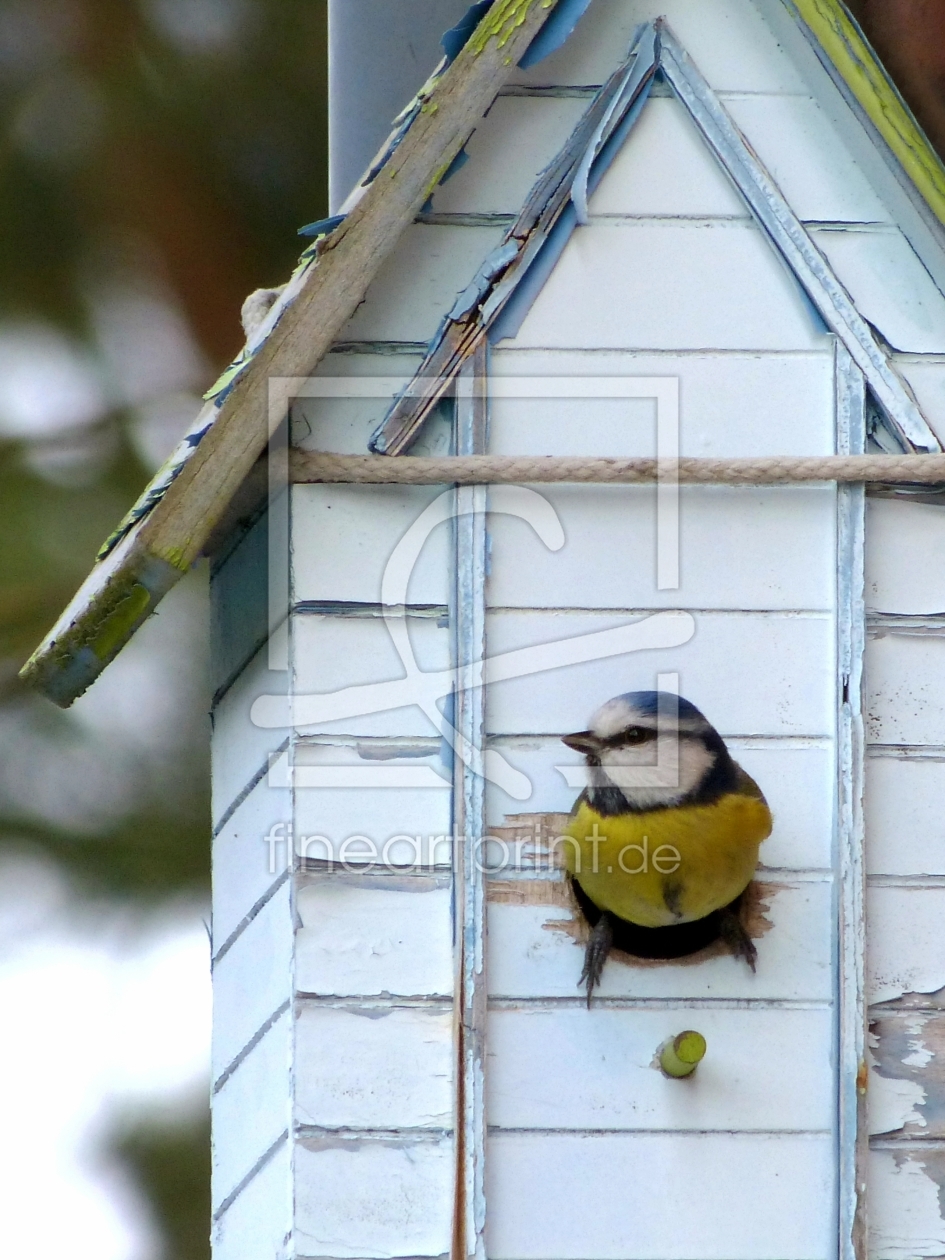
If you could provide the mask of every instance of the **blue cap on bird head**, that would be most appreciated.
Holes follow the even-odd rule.
[[[610,699],[595,712],[589,721],[589,730],[599,739],[610,739],[629,726],[656,731],[658,727],[667,733],[674,731],[696,735],[706,734],[713,729],[699,709],[685,698],[667,691],[638,691],[623,694]]]
[[[648,691],[643,690],[621,694],[608,703],[623,701],[637,710],[640,715],[656,717],[661,710],[676,711],[681,719],[699,719],[706,720],[700,710],[687,699],[672,692],[652,690]]]

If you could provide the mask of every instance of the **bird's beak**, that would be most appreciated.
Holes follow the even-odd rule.
[[[571,749],[587,755],[597,755],[600,751],[601,745],[599,739],[590,731],[584,731],[562,736],[562,742]]]

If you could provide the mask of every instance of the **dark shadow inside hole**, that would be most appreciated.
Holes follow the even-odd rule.
[[[717,910],[702,919],[687,923],[657,928],[641,927],[611,915],[614,931],[613,947],[629,955],[644,959],[667,960],[684,957],[695,953],[716,942],[720,938],[722,912]],[[590,899],[575,879],[570,879],[573,893],[588,924],[593,928],[600,919],[601,911]],[[726,907],[739,915],[744,892]]]

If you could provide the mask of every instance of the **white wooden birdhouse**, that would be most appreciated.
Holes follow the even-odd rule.
[[[902,1260],[945,1255],[945,944],[945,459],[945,171],[840,0],[496,0],[475,6],[368,173],[315,237],[286,288],[250,304],[247,352],[211,393],[200,421],[29,666],[27,676],[62,704],[86,687],[198,554],[212,554],[214,615],[214,1243],[216,1260],[461,1260]],[[775,821],[737,915],[758,954],[755,970],[711,934],[679,958],[642,958],[615,941],[589,1005],[579,984],[590,926],[565,870],[568,813],[588,778],[582,755],[561,743],[611,697],[645,690],[680,694],[699,708],[767,798]]]

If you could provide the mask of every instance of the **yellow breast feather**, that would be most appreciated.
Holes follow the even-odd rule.
[[[605,816],[597,813],[582,797],[566,831],[564,854],[566,867],[597,906],[642,927],[660,927],[697,920],[730,903],[746,888],[756,868],[759,845],[771,832],[772,818],[763,796],[747,775],[742,772],[739,792],[729,792],[710,804],[685,805],[644,812]]]

